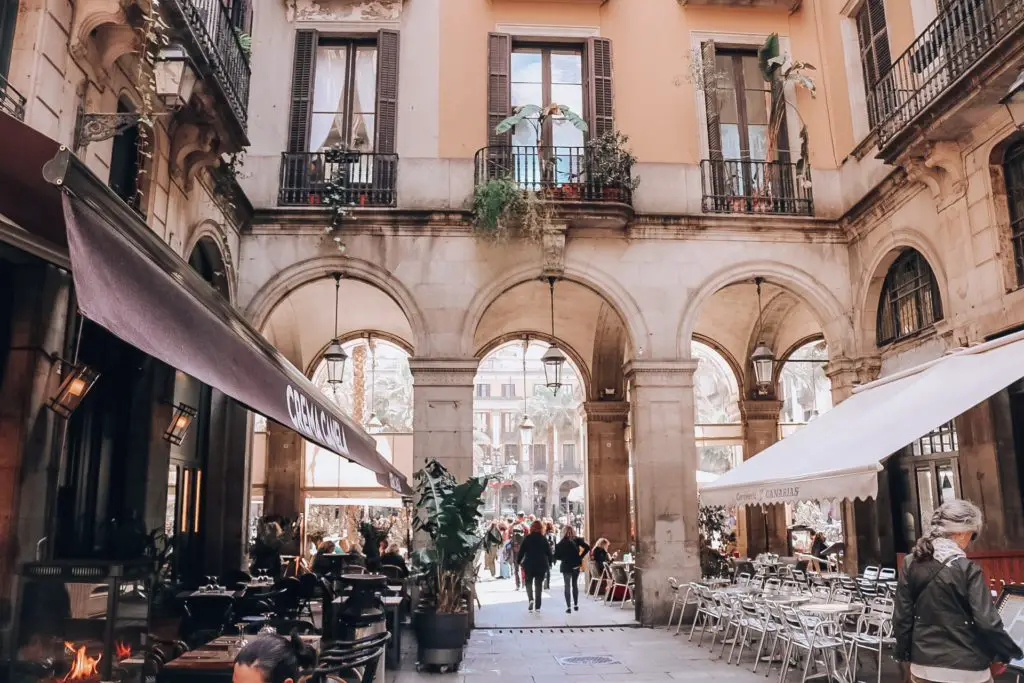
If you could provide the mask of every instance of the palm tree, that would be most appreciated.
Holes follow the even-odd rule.
[[[554,458],[555,434],[562,435],[570,431],[574,426],[580,400],[575,391],[561,391],[557,394],[546,388],[542,388],[528,401],[527,411],[537,430],[545,430],[547,438],[547,494],[549,501],[553,498]],[[532,463],[532,452],[530,460]]]

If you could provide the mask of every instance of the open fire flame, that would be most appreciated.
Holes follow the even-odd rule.
[[[74,656],[72,664],[68,672],[62,680],[64,682],[91,678],[99,675],[98,664],[103,655],[100,655],[95,658],[88,656],[86,652],[86,645],[76,648],[74,643],[65,641],[64,645],[66,651]]]
[[[118,660],[122,660],[131,657],[132,653],[131,647],[122,641],[117,641],[115,644],[115,654]]]

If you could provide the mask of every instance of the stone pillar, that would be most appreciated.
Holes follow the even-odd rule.
[[[785,506],[780,504],[762,506],[749,506],[745,508],[746,545],[749,556],[754,557],[765,551],[783,555],[788,555]],[[779,437],[779,418],[783,402],[776,400],[747,399],[741,402],[744,431],[744,460],[748,460],[778,441]]]
[[[240,568],[244,560],[247,535],[249,464],[249,426],[248,411],[226,395],[214,389],[211,404],[210,445],[207,466],[207,486],[204,501],[204,522],[205,558],[209,571],[218,573]]]
[[[629,455],[626,443],[626,430],[630,406],[625,402],[585,402],[587,437],[587,486],[586,490],[587,506],[586,518],[592,544],[599,537],[608,537],[610,551],[628,552],[630,547],[630,498],[628,472],[629,466]]]
[[[293,519],[304,510],[301,498],[302,474],[302,453],[304,445],[304,439],[294,431],[268,420],[266,471],[265,515],[279,515]]]
[[[862,501],[843,500],[841,504],[845,546],[844,555],[845,570],[853,575],[859,572],[862,545],[868,544],[877,534],[876,507],[874,500]],[[855,361],[848,358],[830,358],[827,373],[831,383],[833,403],[834,407],[851,396],[854,388],[858,385],[872,381],[877,378],[881,367],[879,358],[863,358]]]
[[[410,364],[413,380],[414,413],[413,418],[414,472],[430,459],[437,459],[461,482],[473,475],[473,401],[474,381],[479,363],[478,359],[437,359],[411,358]]]
[[[0,273],[0,317],[10,315],[9,339],[2,340],[8,349],[4,368],[0,368],[0,625],[4,624],[9,615],[15,569],[18,563],[34,559],[35,545],[48,531],[55,502],[60,443],[64,421],[44,406],[60,385],[61,375],[49,354],[66,356],[65,348],[70,275],[52,266],[40,264],[17,266],[6,264],[7,272]],[[52,540],[44,549],[52,551]]]
[[[630,397],[633,415],[632,434],[634,474],[636,485],[638,619],[645,625],[665,623],[674,597],[667,581],[670,576],[684,583],[700,578],[693,385],[692,380],[697,364],[694,360],[675,361],[633,360],[626,364],[624,371],[630,386]]]

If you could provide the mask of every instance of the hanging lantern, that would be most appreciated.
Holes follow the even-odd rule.
[[[547,388],[551,389],[554,395],[557,395],[558,390],[563,386],[562,379],[562,371],[566,358],[565,354],[553,343],[545,352],[541,359],[544,366],[545,381]]]
[[[758,388],[762,393],[766,393],[773,380],[775,360],[771,351],[763,342],[759,342],[751,357],[755,378]]]
[[[370,417],[366,425],[367,429],[370,433],[378,432],[383,429],[383,424],[375,413],[371,413]]]
[[[348,359],[348,356],[342,347],[339,339],[335,338],[328,347],[327,351],[324,354],[324,359],[327,365],[328,383],[332,385],[339,385],[343,382],[345,366]]]
[[[519,425],[520,441],[524,447],[528,447],[532,445],[534,424],[530,419],[528,415],[524,414],[521,422]]]

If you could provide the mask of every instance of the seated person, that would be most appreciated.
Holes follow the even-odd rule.
[[[313,560],[312,567],[312,571],[319,575],[324,575],[330,571],[330,556],[334,554],[335,550],[335,544],[331,541],[324,541],[317,547],[317,553]]]
[[[303,642],[294,632],[290,638],[275,634],[260,635],[248,643],[235,658],[232,683],[298,683],[303,671],[315,665],[317,656],[315,650]]]
[[[381,566],[392,566],[400,568],[400,575],[404,580],[408,575],[408,568],[405,559],[400,553],[400,549],[397,543],[391,543],[387,548],[385,553],[381,557],[380,562]]]

